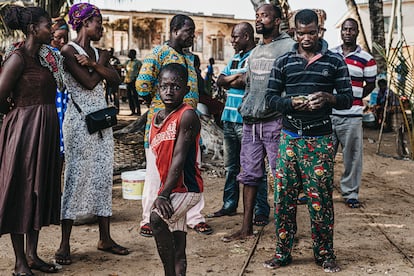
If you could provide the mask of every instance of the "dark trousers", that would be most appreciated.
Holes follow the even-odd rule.
[[[127,94],[129,106],[132,113],[137,113],[135,114],[141,115],[140,105],[138,97],[138,94],[135,87],[135,81],[134,81],[130,83],[127,83]]]

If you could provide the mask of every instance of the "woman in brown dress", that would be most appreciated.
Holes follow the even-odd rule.
[[[14,100],[14,108],[5,116],[0,135],[0,235],[10,233],[16,260],[13,275],[33,275],[31,268],[49,273],[57,272],[57,268],[39,258],[37,251],[38,238],[41,227],[53,224],[59,224],[60,216],[60,176],[58,168],[59,152],[59,126],[55,103],[57,85],[62,83],[60,56],[47,46],[52,37],[50,16],[42,8],[9,6],[4,15],[5,22],[9,28],[21,30],[26,36],[26,40],[11,46],[6,53],[3,70],[0,76],[0,103],[4,103],[9,96]],[[26,249],[23,243],[26,235]]]

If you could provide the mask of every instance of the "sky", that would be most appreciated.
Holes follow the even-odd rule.
[[[246,19],[255,19],[255,13],[250,0],[207,0],[203,1],[199,0],[125,0],[121,1],[115,0],[89,0],[89,2],[96,5],[101,8],[147,11],[154,9],[180,10],[192,12],[202,12],[206,15],[210,15],[214,13],[227,14],[234,14],[235,18]],[[340,44],[339,29],[335,29],[335,25],[339,19],[341,19],[347,10],[345,0],[288,0],[290,6],[292,10],[307,8],[315,8],[324,9],[327,14],[327,20],[325,23],[326,32],[325,37],[331,48]]]

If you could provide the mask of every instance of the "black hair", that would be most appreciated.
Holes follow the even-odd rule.
[[[246,22],[239,22],[241,23],[236,24],[240,26],[241,30],[244,30],[242,31],[246,32],[249,37],[250,38],[254,38],[254,31],[253,27],[250,23]]]
[[[188,79],[188,73],[187,69],[184,65],[177,63],[171,63],[162,67],[158,76],[159,80],[160,78],[164,72],[168,71],[169,72],[173,72],[179,76],[182,80],[183,82],[187,83]]]
[[[130,49],[129,52],[128,56],[136,57],[137,53],[135,49]]]
[[[186,20],[190,21],[190,22],[194,23],[193,19],[190,17],[186,15],[182,14],[177,14],[171,19],[170,26],[170,33],[174,31],[174,30],[178,30],[182,28],[184,25]]]
[[[264,4],[260,6],[257,10],[266,5],[270,6],[274,13],[274,19],[278,18],[282,18],[282,12],[279,6],[278,6],[274,4]]]
[[[67,23],[65,19],[63,18],[54,18],[52,22],[52,30],[54,30],[55,31],[61,29],[70,31]]]
[[[282,13],[280,8],[278,8],[280,7],[274,4],[271,4],[273,10],[275,14],[275,19],[278,18],[282,18]]]
[[[319,26],[318,21],[318,17],[315,11],[308,9],[302,9],[304,10],[300,10],[295,16],[295,25],[297,28],[298,23],[301,24],[308,25],[312,23],[316,23],[317,26]]]
[[[348,18],[344,20],[341,26],[341,30],[343,27],[343,26],[347,21],[352,22],[356,25],[356,29],[358,30],[359,29],[359,25],[357,21],[358,20],[356,20],[353,18]]]
[[[46,18],[50,18],[47,12],[43,8],[39,7],[23,7],[11,5],[5,9],[3,17],[5,23],[7,27],[13,30],[21,30],[26,36],[29,31],[29,25],[34,24],[38,24],[42,17]]]

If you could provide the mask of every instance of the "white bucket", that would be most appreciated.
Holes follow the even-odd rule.
[[[145,176],[145,169],[140,169],[142,170],[130,171],[129,171],[121,173],[122,185],[122,195],[124,199],[137,200],[141,200],[142,198],[144,184]]]

